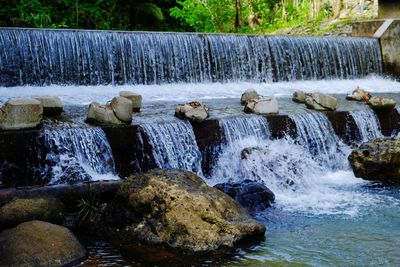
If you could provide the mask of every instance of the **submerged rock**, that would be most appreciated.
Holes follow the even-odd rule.
[[[351,95],[346,96],[346,99],[352,101],[368,102],[371,98],[372,97],[370,93],[359,87],[357,87],[352,93]]]
[[[294,102],[301,103],[305,103],[306,93],[302,91],[295,91],[293,94],[292,99]]]
[[[119,94],[120,96],[128,99],[132,102],[133,108],[133,112],[140,112],[140,111],[142,104],[142,97],[141,95],[131,91],[121,91]]]
[[[331,110],[332,111],[336,110],[337,106],[337,99],[334,97],[325,94],[319,93],[312,93],[310,94],[306,94],[305,99],[305,103],[307,107],[307,108],[316,110],[317,111],[327,111]]]
[[[187,119],[194,122],[201,122],[207,118],[208,118],[209,114],[209,112],[208,114],[209,108],[203,104],[199,102],[194,101],[194,102],[187,103],[182,105],[178,105],[175,110],[175,116],[182,119]]]
[[[130,123],[132,119],[133,110],[133,106],[132,101],[124,97],[114,97],[111,101],[110,106],[114,112],[115,116],[121,121],[126,123]]]
[[[271,207],[272,202],[275,200],[275,196],[273,192],[264,185],[258,182],[253,181],[249,180],[245,180],[239,183],[224,183],[213,186],[230,196],[247,209],[251,212],[255,212],[264,210],[269,207]]]
[[[33,98],[39,101],[40,101],[43,107],[43,112],[44,116],[56,116],[61,114],[63,110],[63,104],[60,98],[56,96],[38,96],[40,97],[35,97]]]
[[[21,224],[14,228],[6,230],[0,233],[0,266],[68,266],[81,262],[86,256],[86,250],[67,228],[45,222],[37,221],[29,221]]]
[[[249,101],[253,100],[257,100],[261,98],[260,97],[256,90],[252,89],[248,89],[242,94],[241,99],[241,101],[240,101],[242,105],[246,105]]]
[[[263,114],[276,114],[280,111],[279,110],[278,102],[275,97],[264,97],[258,100],[254,99],[247,102],[244,108],[244,112],[249,113],[253,113],[262,115]]]
[[[0,229],[4,229],[8,228],[13,227],[21,223],[29,221],[36,220],[44,221],[58,224],[63,222],[65,212],[64,211],[64,206],[60,200],[53,198],[32,198],[30,199],[16,199],[8,203],[0,208]]]
[[[15,130],[29,128],[33,128],[39,125],[41,122],[43,114],[43,107],[40,101],[35,99],[27,98],[12,98],[5,103],[0,109],[0,129],[7,130]]]
[[[392,99],[376,96],[370,99],[368,103],[371,108],[376,111],[390,111],[394,109],[396,105],[396,101]]]
[[[246,237],[257,235],[264,236],[265,226],[252,219],[245,210],[237,204],[232,198],[215,188],[210,187],[196,174],[186,171],[176,171],[155,170],[151,172],[133,175],[123,182],[114,200],[105,211],[104,220],[104,232],[109,238],[137,244],[166,246],[184,252],[204,252],[224,248],[231,248],[237,242]]]
[[[92,122],[104,124],[123,124],[123,122],[117,118],[112,108],[108,105],[100,105],[100,104],[96,102],[92,102],[89,106],[87,117],[88,122]]]
[[[376,140],[362,144],[358,149],[356,149],[350,154],[349,159],[353,170],[356,177],[360,177],[369,180],[376,180],[400,182],[400,139],[376,139]]]

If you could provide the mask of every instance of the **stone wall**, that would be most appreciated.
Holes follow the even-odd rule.
[[[400,19],[400,1],[398,0],[379,0],[378,18],[383,19],[389,18],[393,18]]]

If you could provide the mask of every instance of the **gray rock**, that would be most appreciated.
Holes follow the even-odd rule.
[[[44,116],[56,116],[61,114],[63,110],[63,104],[60,98],[56,96],[39,96],[33,98],[39,101],[40,101],[43,107],[43,112]]]
[[[371,98],[372,97],[370,93],[359,87],[357,87],[352,93],[351,95],[346,96],[346,99],[352,101],[368,102]]]
[[[34,99],[28,98],[12,98],[6,102],[0,110],[0,129],[7,130],[13,130],[29,128],[33,128],[39,125],[41,122],[43,114],[43,107],[40,101]]]
[[[208,112],[209,108],[201,103],[199,102],[191,102],[182,105],[178,105],[175,110],[175,116],[179,118],[186,119],[187,119],[194,122],[200,122],[208,118],[209,114]]]
[[[122,91],[118,94],[122,97],[124,97],[132,101],[133,107],[133,112],[139,112],[141,108],[142,104],[142,97],[141,95],[131,91]]]
[[[336,110],[337,106],[337,99],[334,97],[325,94],[319,93],[312,93],[310,94],[306,94],[305,103],[307,107],[307,108],[316,110],[317,111],[325,111],[329,110],[333,111]]]
[[[92,102],[89,106],[87,117],[88,122],[91,122],[103,124],[117,124],[115,125],[123,124],[123,122],[117,118],[114,112],[110,106],[106,105],[100,105],[100,104],[96,102]]]
[[[241,103],[242,105],[246,105],[247,102],[251,100],[258,100],[260,97],[257,92],[256,90],[252,89],[248,89],[242,94],[241,99]]]
[[[379,111],[390,111],[394,109],[396,105],[397,104],[395,100],[388,98],[381,97],[377,96],[375,96],[370,99],[368,103],[370,107],[374,110]]]
[[[264,97],[258,100],[254,99],[247,102],[244,108],[244,112],[248,113],[263,114],[277,114],[279,111],[279,107],[278,102],[275,97]]]
[[[114,97],[111,102],[110,106],[114,112],[117,118],[123,122],[130,123],[132,119],[133,110],[133,106],[132,101],[124,97]]]
[[[300,103],[305,103],[306,93],[302,91],[295,91],[293,94],[292,100],[295,102]]]
[[[29,221],[21,224],[14,228],[6,230],[0,233],[0,266],[47,266],[51,267],[56,266],[69,266],[78,263],[86,258],[86,250],[75,237],[67,228],[45,222],[37,221]]]

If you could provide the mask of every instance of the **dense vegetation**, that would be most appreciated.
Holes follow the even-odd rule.
[[[292,27],[297,25],[312,26],[327,18],[338,18],[342,9],[347,8],[347,2],[356,2],[365,9],[366,3],[373,2],[366,0],[241,0],[84,0],[0,0],[0,26],[38,27],[57,28],[76,28],[99,29],[181,31],[216,32],[270,32],[282,28]]]

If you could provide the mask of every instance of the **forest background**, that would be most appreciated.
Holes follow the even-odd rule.
[[[0,27],[66,28],[112,30],[159,31],[219,32],[230,33],[244,33],[303,34],[326,35],[337,30],[345,34],[347,26],[355,20],[369,19],[376,17],[378,0],[7,0],[0,0]]]

